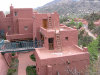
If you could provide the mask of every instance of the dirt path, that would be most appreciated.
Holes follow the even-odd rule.
[[[84,28],[86,32],[87,32],[89,36],[93,37],[94,41],[96,38],[93,33],[92,34],[86,26],[85,24],[84,27]]]

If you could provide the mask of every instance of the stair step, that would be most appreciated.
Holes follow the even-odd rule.
[[[50,29],[52,26],[52,22],[51,17],[48,17],[48,21]]]
[[[60,37],[60,34],[56,34],[56,36]]]
[[[61,46],[61,44],[57,44],[57,46]]]
[[[58,40],[56,41],[59,43],[62,41]]]
[[[56,44],[59,46],[61,46],[61,42],[60,44]]]
[[[59,48],[61,48],[61,45],[56,46]]]
[[[57,44],[61,44],[61,42],[57,42]]]
[[[59,49],[61,49],[61,47],[56,48]]]
[[[60,46],[56,48],[62,48]]]
[[[59,31],[57,34],[56,32],[56,36],[60,36]]]

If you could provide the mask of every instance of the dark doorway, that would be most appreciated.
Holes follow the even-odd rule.
[[[49,50],[53,50],[54,48],[54,38],[50,38],[48,39],[49,45]]]
[[[44,36],[41,32],[40,34],[40,39],[44,45]]]

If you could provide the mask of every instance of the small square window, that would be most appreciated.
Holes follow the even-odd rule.
[[[11,26],[8,26],[8,30],[11,30]]]
[[[25,25],[24,30],[28,30],[28,26],[26,26]]]
[[[68,40],[68,37],[65,37],[66,40]]]
[[[16,11],[14,14],[16,17],[18,15]]]

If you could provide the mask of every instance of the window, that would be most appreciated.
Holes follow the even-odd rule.
[[[66,40],[68,40],[68,37],[65,37]]]
[[[8,30],[11,30],[11,28],[12,27],[8,26]]]
[[[28,30],[28,26],[26,26],[25,25],[24,30]]]
[[[47,25],[48,21],[47,19],[43,19],[43,28],[47,29]]]
[[[17,12],[15,12],[14,15],[17,16]]]

